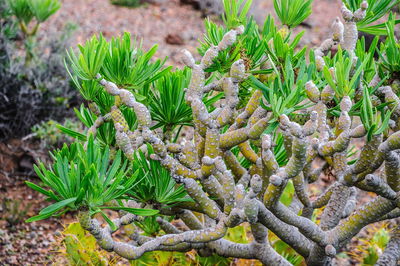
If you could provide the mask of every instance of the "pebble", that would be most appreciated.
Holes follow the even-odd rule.
[[[29,233],[28,236],[30,239],[36,238],[37,237],[37,233],[32,231],[32,232]]]

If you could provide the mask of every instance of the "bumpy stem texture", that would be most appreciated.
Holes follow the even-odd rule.
[[[96,218],[85,212],[80,213],[80,222],[84,228],[94,235],[102,248],[128,259],[137,259],[145,253],[156,250],[185,252],[194,249],[201,254],[212,252],[221,256],[251,259],[257,259],[266,265],[291,265],[288,261],[275,251],[268,239],[268,233],[272,232],[305,259],[308,265],[328,265],[337,252],[345,245],[366,225],[386,219],[392,219],[400,216],[400,185],[399,166],[400,132],[375,135],[365,144],[353,166],[348,164],[347,154],[350,149],[352,139],[366,136],[366,130],[362,125],[354,127],[350,113],[353,103],[349,97],[342,97],[340,105],[340,116],[331,122],[328,111],[335,94],[329,85],[321,90],[310,80],[305,86],[305,93],[313,104],[309,120],[303,126],[291,120],[285,115],[278,116],[279,130],[283,135],[288,161],[285,166],[280,166],[275,154],[274,136],[264,133],[274,115],[259,105],[263,92],[255,90],[244,109],[238,110],[240,84],[247,78],[245,62],[241,58],[233,63],[229,71],[211,84],[206,84],[207,70],[221,51],[228,49],[236,42],[237,36],[243,33],[245,27],[241,26],[227,32],[219,44],[210,47],[197,64],[189,51],[184,51],[184,63],[193,70],[185,98],[193,113],[195,136],[181,144],[166,143],[150,128],[153,124],[149,109],[135,99],[134,94],[97,75],[105,91],[117,99],[110,113],[99,117],[88,132],[93,135],[103,123],[113,123],[116,131],[116,144],[124,153],[128,159],[133,160],[134,152],[149,143],[154,151],[150,159],[159,161],[164,168],[168,170],[177,183],[182,184],[193,202],[179,203],[172,207],[151,206],[160,209],[161,213],[178,217],[184,226],[178,228],[162,218],[156,219],[166,235],[154,237],[145,237],[130,230],[131,242],[125,243],[114,240],[110,226],[102,227]],[[335,45],[340,44],[350,52],[354,51],[357,38],[356,22],[364,18],[367,5],[363,2],[360,9],[353,13],[343,6],[342,13],[345,24],[336,19],[333,25],[333,36],[315,50],[317,67],[322,70],[324,63],[323,56]],[[379,260],[377,265],[396,265],[400,256],[400,240],[398,227],[393,232],[388,246]],[[325,169],[332,169],[335,179],[332,185],[312,200],[306,185],[316,181]],[[228,229],[238,226],[246,222],[250,224],[253,241],[248,244],[240,244],[229,241],[224,238]],[[203,101],[204,94],[214,92],[223,92],[224,104],[219,105],[210,113]],[[121,105],[132,108],[137,117],[138,125],[136,131],[131,131],[120,109]],[[383,100],[393,107],[399,106],[400,100],[389,87],[383,87],[377,90]],[[291,181],[294,186],[296,196],[288,208],[279,201],[286,187]],[[357,194],[360,189],[374,192],[379,196],[360,207],[357,203]],[[134,224],[140,217],[130,214],[121,214],[120,218],[113,221],[117,228]],[[314,210],[324,208],[319,225],[310,220]],[[246,158],[249,167],[243,167],[238,157]],[[234,155],[233,147],[240,153],[239,157]],[[322,161],[317,168],[314,164]],[[383,171],[377,171],[383,165]]]

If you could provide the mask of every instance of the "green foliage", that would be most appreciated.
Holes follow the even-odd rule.
[[[22,39],[18,27],[21,22],[14,16],[7,1],[0,0],[0,111],[3,121],[0,125],[0,139],[23,137],[31,133],[31,129],[35,124],[52,119],[60,121],[71,115],[71,107],[74,107],[79,93],[70,86],[68,76],[63,67],[63,59],[66,47],[70,46],[69,42],[75,26],[68,22],[62,29],[49,28],[48,34],[42,36],[37,40],[31,36],[28,48],[26,38]]]
[[[353,96],[361,81],[362,72],[369,59],[367,56],[362,63],[358,58],[354,68],[353,63],[354,57],[345,52],[339,48],[338,52],[330,62],[324,67],[323,72],[324,77],[328,83],[335,92],[337,99],[340,99],[345,96]],[[334,68],[334,73],[330,72],[328,65]],[[370,57],[374,56],[371,52]]]
[[[149,252],[144,254],[140,259],[130,261],[130,265],[133,266],[147,266],[158,265],[162,266],[179,265],[189,265],[185,253],[175,252],[174,252],[152,251],[154,252]]]
[[[272,243],[271,243],[275,251],[277,252],[283,257],[290,263],[293,265],[298,266],[304,265],[304,259],[299,255],[288,245],[284,242],[278,238],[274,236],[270,237],[273,239]]]
[[[174,211],[175,207],[193,203],[182,185],[177,184],[169,172],[158,161],[150,159],[154,151],[150,145],[140,147],[130,162],[122,155],[120,144],[116,145],[116,130],[109,113],[112,106],[119,108],[130,130],[136,133],[147,132],[148,122],[138,127],[135,113],[121,102],[119,98],[109,95],[98,83],[100,77],[115,83],[118,87],[130,90],[139,102],[149,107],[152,121],[151,130],[162,128],[166,142],[178,142],[182,127],[193,125],[192,111],[185,99],[185,90],[189,85],[192,73],[189,69],[171,71],[170,67],[163,68],[165,60],[152,60],[157,48],[156,46],[145,52],[140,44],[126,32],[123,36],[106,41],[102,36],[92,38],[76,52],[69,50],[68,57],[71,77],[76,87],[92,107],[75,109],[76,116],[89,129],[99,117],[103,116],[104,122],[96,131],[96,139],[67,126],[59,126],[60,130],[77,139],[76,143],[56,151],[52,155],[55,164],[46,168],[42,162],[34,168],[47,189],[27,181],[29,186],[56,202],[42,210],[39,214],[27,221],[40,220],[72,210],[90,210],[91,215],[100,213],[113,229],[116,228],[103,210],[124,211],[147,217],[135,222],[144,235],[157,237],[163,234],[155,216],[163,207]],[[284,25],[279,31],[270,15],[266,18],[264,27],[260,28],[253,19],[246,17],[252,0],[224,0],[225,14],[223,18],[225,25],[221,26],[206,19],[206,34],[198,50],[202,56],[210,47],[219,43],[227,31],[243,24],[245,28],[244,32],[231,47],[220,53],[208,69],[205,83],[209,84],[226,76],[235,60],[243,59],[248,77],[240,86],[239,94],[243,104],[256,89],[262,90],[263,97],[259,105],[271,113],[269,125],[264,133],[273,135],[273,151],[279,166],[286,166],[288,159],[283,137],[278,128],[280,115],[292,117],[300,114],[307,118],[309,108],[313,105],[306,97],[305,82],[313,80],[319,89],[329,85],[335,92],[334,101],[328,100],[328,122],[337,122],[332,118],[340,113],[339,101],[346,95],[355,103],[350,113],[359,116],[368,133],[368,139],[387,130],[391,112],[386,111],[389,103],[373,106],[371,99],[376,89],[367,87],[379,68],[383,80],[379,85],[389,81],[384,77],[397,72],[399,48],[394,36],[395,19],[391,16],[387,25],[388,40],[380,48],[379,59],[374,58],[378,40],[374,40],[367,52],[364,39],[358,42],[355,53],[342,51],[340,47],[334,56],[329,53],[324,58],[326,65],[322,71],[317,70],[314,53],[310,51],[309,62],[304,58],[308,47],[298,47],[304,32],[294,35],[292,29],[303,21],[310,14],[312,1],[274,1],[278,16]],[[135,265],[168,265],[172,263],[186,265],[228,265],[233,261],[215,256],[191,260],[178,252],[148,252],[141,258],[130,264]],[[303,259],[281,240],[277,239],[271,233],[272,244],[275,250],[296,266],[304,263]],[[229,229],[225,238],[237,243],[249,243],[248,234],[249,230],[242,226]],[[288,181],[280,200],[286,206],[291,205],[295,192],[293,181]],[[246,169],[252,168],[252,162],[241,155],[238,147],[233,147],[232,152]],[[209,111],[213,109],[212,103],[223,95],[218,92],[202,98]],[[154,210],[124,207],[125,200],[133,200]],[[250,146],[256,154],[260,154],[260,140],[250,139]],[[355,151],[347,150],[347,156],[350,164]],[[172,215],[162,218],[170,221],[176,217]],[[155,137],[149,142],[159,144],[159,140]],[[363,88],[361,99],[357,98],[361,88]],[[156,149],[165,149],[161,143]],[[222,131],[227,132],[229,124]],[[205,141],[212,141],[210,136]],[[87,142],[84,146],[79,141]],[[235,111],[242,112],[238,107]]]
[[[304,30],[294,37],[292,41],[290,41],[290,35],[285,35],[280,32],[278,34],[274,34],[272,47],[268,46],[266,47],[267,53],[266,53],[270,60],[275,64],[277,68],[286,68],[286,62],[290,62],[293,66],[297,66],[298,63],[304,58],[307,48],[306,46],[301,49],[296,49],[301,39],[304,34]],[[290,56],[290,60],[286,59]]]
[[[96,99],[96,98],[101,92],[102,91],[102,87],[98,84],[97,80],[83,80],[79,81],[76,76],[71,75],[68,68],[66,67],[67,70],[73,83],[82,96],[85,100]]]
[[[177,126],[192,126],[192,111],[189,105],[186,104],[185,99],[185,94],[184,90],[188,87],[191,75],[191,71],[188,67],[183,70],[177,70],[174,72],[167,72],[165,76],[157,80],[149,91],[148,95],[149,105],[152,117],[157,123],[153,128],[163,127],[164,131],[172,130]]]
[[[208,266],[227,266],[231,265],[233,259],[222,257],[214,254],[208,257],[202,257],[198,255],[197,255],[195,259],[192,263],[195,265]]]
[[[284,166],[288,162],[288,158],[286,150],[284,144],[284,140],[282,132],[277,134],[275,134],[274,139],[274,143],[275,145],[273,151],[274,151],[274,155],[279,166]]]
[[[83,45],[78,45],[78,47],[80,52],[77,56],[71,47],[70,51],[67,54],[70,62],[73,73],[81,79],[86,80],[93,80],[99,72],[105,58],[108,46],[106,41],[101,34],[99,38],[94,36]]]
[[[295,74],[295,70],[291,63],[291,56],[287,57],[284,70],[280,70],[273,64],[274,76],[266,85],[254,77],[250,78],[251,85],[262,90],[264,97],[268,104],[266,106],[262,101],[261,105],[267,110],[271,111],[274,115],[270,122],[271,126],[270,132],[274,131],[278,125],[278,119],[280,115],[284,114],[288,115],[296,111],[306,108],[309,104],[304,102],[305,98],[304,87],[306,81],[310,79],[311,71],[313,71],[313,66],[306,66],[304,60],[296,70],[297,74]]]
[[[99,145],[103,147],[108,146],[115,146],[116,141],[115,136],[116,131],[112,122],[106,122],[101,125],[97,130],[96,139]],[[85,127],[89,128],[93,126],[98,116],[93,113],[90,109],[81,105],[80,109],[74,109],[76,117],[80,120]],[[108,113],[110,110],[112,104],[114,104],[114,99],[104,92],[101,92],[99,97],[95,98],[94,102],[100,106],[103,113]],[[136,116],[132,109],[125,106],[121,106],[121,111],[130,129],[132,130],[136,129],[137,125],[137,121]],[[56,125],[62,132],[75,139],[82,141],[87,141],[86,135],[72,127],[70,127],[67,125]]]
[[[223,19],[225,26],[229,29],[235,28],[235,27],[246,24],[247,20],[247,14],[251,6],[252,2],[252,0],[223,0],[223,4],[225,12],[223,14]]]
[[[365,129],[367,130],[367,140],[370,141],[373,135],[378,135],[384,132],[389,126],[389,120],[392,112],[385,111],[385,105],[379,106],[379,113],[377,107],[373,107],[371,100],[371,95],[368,89],[364,88],[362,100],[362,104],[360,112],[360,117]]]
[[[285,188],[284,192],[283,192],[281,197],[280,200],[284,205],[289,206],[291,203],[295,194],[294,186],[292,181],[290,180]]]
[[[362,61],[366,60],[366,63],[363,70],[363,75],[365,83],[367,84],[372,80],[376,73],[377,65],[378,65],[374,57],[377,46],[379,41],[379,37],[377,35],[372,42],[371,42],[369,47],[367,50],[365,38],[363,36],[357,43],[355,53],[358,58]]]
[[[32,12],[31,8],[30,10],[29,0],[8,0],[8,3],[10,7],[12,14],[16,16],[18,20],[22,21],[27,24],[31,21],[34,15]]]
[[[214,63],[207,71],[216,71],[222,73],[226,73],[234,62],[240,58],[245,61],[246,66],[253,75],[262,75],[274,73],[276,78],[270,76],[270,80],[267,86],[261,82],[257,77],[250,76],[249,82],[241,85],[240,94],[240,100],[245,100],[249,91],[251,91],[251,87],[263,89],[265,98],[270,98],[269,104],[274,108],[274,113],[276,117],[284,113],[290,113],[303,106],[296,106],[303,98],[301,86],[307,81],[303,72],[300,73],[302,76],[296,78],[297,73],[293,73],[293,66],[301,68],[300,64],[304,64],[304,62],[300,62],[305,55],[307,47],[297,50],[297,46],[304,32],[299,34],[290,41],[290,34],[277,30],[273,19],[269,15],[266,19],[262,29],[251,19],[246,19],[247,8],[245,8],[248,2],[225,1],[225,21],[226,27],[218,26],[214,23],[206,19],[206,33],[199,49],[199,53],[203,55],[208,48],[212,45],[217,45],[230,27],[234,27],[238,21],[242,21],[246,25],[244,33],[238,37],[238,41],[235,46],[220,53],[214,61]],[[279,77],[286,77],[288,74],[292,79],[282,83]],[[308,76],[313,75],[313,67],[306,69]],[[272,62],[272,66],[265,67],[266,61]],[[292,90],[293,83],[296,83],[296,89]],[[308,10],[308,4],[302,7]],[[270,86],[275,88],[271,90],[267,89]],[[244,5],[243,9],[239,9],[240,5]],[[286,110],[290,106],[290,110]]]
[[[154,215],[158,211],[139,209],[127,208],[122,205],[114,206],[106,206],[110,201],[121,199],[126,192],[132,188],[137,180],[139,171],[134,172],[127,166],[127,162],[123,162],[121,151],[117,152],[111,166],[110,163],[110,151],[106,147],[103,151],[97,143],[90,136],[86,150],[81,143],[73,143],[69,147],[65,145],[61,150],[55,151],[52,155],[54,162],[52,167],[46,168],[44,164],[35,165],[35,171],[45,186],[52,189],[47,190],[31,182],[25,182],[29,187],[43,194],[52,200],[57,202],[39,211],[39,216],[31,217],[26,221],[30,222],[45,219],[53,215],[60,214],[68,210],[76,210],[80,208],[85,208],[90,210],[92,214],[96,213],[100,213],[105,216],[103,209],[122,210],[142,215]]]
[[[13,12],[7,0],[0,0],[0,18],[3,18],[0,20],[1,30],[1,34],[4,35],[6,39],[13,39],[17,36],[18,32],[18,27],[16,19],[14,19]]]
[[[143,52],[141,43],[137,43],[136,39],[132,39],[130,34],[125,32],[123,36],[119,38],[113,38],[108,44],[107,52],[100,72],[104,78],[128,89],[134,90],[135,89],[139,89],[157,79],[170,69],[170,67],[160,71],[166,60],[157,60],[153,63],[149,62],[157,50],[157,45],[153,46],[148,52]]]
[[[32,12],[35,17],[40,23],[46,21],[48,18],[59,10],[61,6],[61,3],[57,0],[28,0],[29,5]]]
[[[227,231],[226,235],[224,238],[232,242],[236,243],[245,244],[250,242],[248,237],[247,234],[250,229],[249,226],[241,225],[243,226],[238,226],[233,228],[229,228]]]
[[[68,53],[68,59],[65,63],[68,72],[76,87],[81,93],[86,100],[92,101],[96,102],[101,109],[108,110],[114,102],[110,102],[110,96],[106,94],[98,83],[96,76],[99,75],[107,79],[126,89],[131,90],[139,101],[145,100],[147,96],[148,86],[154,81],[168,73],[171,67],[162,68],[166,59],[153,62],[151,60],[157,49],[157,46],[153,46],[148,52],[142,51],[141,44],[131,37],[130,33],[124,33],[123,37],[114,38],[108,43],[103,36],[94,36],[83,45],[79,45],[79,50],[76,54],[71,47]],[[67,62],[68,61],[71,69],[68,68]]]
[[[105,123],[99,127],[97,132],[96,139],[99,144],[103,147],[108,146],[113,146],[115,143],[115,129],[111,123]],[[94,123],[97,117],[90,109],[85,107],[82,104],[79,110],[75,108],[74,110],[77,117],[82,124],[88,128],[94,125]],[[87,139],[86,135],[79,131],[74,128],[67,125],[56,125],[63,133],[81,141],[86,141]],[[136,121],[136,117],[132,117],[127,121],[129,125],[134,126]],[[127,113],[131,114],[133,113],[130,109],[125,109]]]
[[[358,263],[367,266],[371,265],[375,265],[390,239],[390,232],[388,228],[386,223],[380,224],[371,226],[366,228],[365,236],[361,237],[358,241],[357,245],[353,247],[351,252],[348,254]]]
[[[141,4],[141,0],[111,0],[111,3],[115,5],[129,7],[137,7]]]
[[[312,4],[313,0],[274,0],[274,7],[277,15],[282,23],[282,24],[286,25],[290,28],[294,28],[305,20],[312,12]]]
[[[276,117],[284,113],[288,114],[304,106],[296,106],[303,98],[301,86],[312,76],[316,68],[312,65],[306,69],[305,62],[299,62],[304,58],[306,51],[306,46],[302,49],[296,50],[297,46],[304,32],[300,33],[290,40],[290,34],[282,32],[277,30],[273,19],[269,15],[266,19],[263,28],[259,29],[258,25],[251,19],[245,19],[246,17],[241,15],[238,8],[241,5],[235,5],[231,3],[236,1],[228,1],[225,4],[225,13],[229,15],[230,19],[225,22],[245,20],[244,24],[246,25],[244,33],[238,37],[238,41],[233,48],[221,52],[214,61],[214,63],[207,71],[216,71],[222,73],[226,73],[234,62],[240,58],[244,59],[249,72],[255,75],[262,75],[274,73],[275,77],[271,74],[267,85],[263,84],[256,76],[250,76],[249,82],[242,84],[240,92],[241,99],[245,99],[248,91],[251,91],[251,87],[262,89],[267,100],[274,109]],[[212,22],[206,19],[206,33],[199,49],[199,54],[204,54],[207,49],[212,45],[216,45],[221,41],[223,36],[229,27],[218,26]],[[298,68],[300,72],[300,77],[296,77],[298,74],[293,72],[293,68]],[[266,61],[272,62],[272,66],[265,68]],[[279,77],[286,77],[287,75],[289,79],[282,82]],[[295,83],[297,89],[291,90]],[[271,85],[274,89],[268,90]],[[241,12],[247,12],[245,8]],[[291,109],[286,110],[290,105]]]
[[[58,10],[61,6],[59,0],[7,0],[6,4],[6,8],[8,8],[10,13],[16,17],[20,29],[23,34],[25,50],[26,54],[25,59],[25,65],[28,66],[34,58],[35,54],[33,50],[37,43],[35,37],[39,28],[40,24],[46,20]],[[35,18],[34,26],[30,26],[31,22]]]
[[[155,236],[160,233],[161,228],[158,222],[156,221],[157,217],[158,216],[148,216],[150,217],[145,217],[143,220],[135,222],[136,223],[134,224],[142,230],[144,235],[149,236]]]
[[[4,219],[7,223],[7,225],[11,227],[16,225],[23,221],[26,217],[27,213],[30,209],[33,203],[29,203],[24,206],[23,201],[18,199],[14,199],[4,198],[1,203],[2,207],[2,214],[0,218],[0,219]]]
[[[385,23],[382,23],[374,25],[369,25],[377,21],[383,17],[388,13],[389,13],[392,8],[400,2],[399,0],[382,0],[378,1],[374,0],[367,0],[368,6],[366,17],[362,21],[357,22],[357,26],[359,30],[370,34],[377,35],[383,35],[387,34],[385,27]],[[353,12],[360,8],[361,3],[365,0],[342,0],[347,7]],[[400,23],[400,19],[395,22],[396,24]]]
[[[162,128],[166,135],[171,134],[174,129],[179,126],[179,129],[174,139],[175,142],[183,126],[193,126],[192,110],[185,100],[185,89],[188,88],[191,75],[191,69],[185,67],[183,70],[176,69],[175,71],[169,71],[164,74],[164,76],[156,80],[148,90],[143,90],[143,95],[147,95],[145,102],[149,107],[152,118],[156,123],[151,129]],[[222,94],[211,95],[213,94],[206,94],[204,98],[204,102],[207,108],[211,111],[215,108],[211,105],[221,98]]]
[[[71,142],[71,138],[68,138],[58,127],[58,123],[52,119],[48,121],[37,124],[32,127],[32,132],[36,138],[40,140],[41,144],[44,148],[57,147],[61,147],[65,143]],[[63,123],[63,127],[66,127],[72,129],[77,132],[81,132],[81,124],[76,121],[70,119],[66,119]]]
[[[400,78],[400,42],[396,39],[394,30],[395,24],[395,15],[391,13],[388,22],[386,23],[386,27],[387,37],[386,42],[381,45],[380,50],[377,51],[382,62],[380,65],[381,69],[381,72],[387,71],[391,78]]]
[[[207,69],[208,72],[212,72],[216,71],[220,73],[226,73],[230,68],[233,63],[239,59],[243,59],[248,69],[255,74],[269,73],[270,69],[259,69],[261,65],[265,62],[265,58],[263,56],[268,46],[268,41],[271,40],[277,31],[272,17],[268,16],[265,21],[263,28],[260,30],[256,22],[251,18],[243,22],[245,29],[242,35],[238,36],[238,40],[235,46],[220,52],[218,56],[214,61],[214,64]],[[225,33],[228,32],[228,27],[220,26],[206,18],[205,23],[205,34],[198,50],[201,55],[204,55],[208,48],[219,43],[222,39]],[[239,20],[238,15],[230,20]],[[224,11],[229,13],[229,10]]]
[[[28,37],[36,35],[36,33],[40,23],[42,23],[59,10],[61,6],[60,0],[7,0],[11,12],[17,19],[19,21],[20,27],[25,36]],[[31,31],[29,29],[29,23],[35,18],[36,20],[35,25]]]
[[[107,257],[107,252],[99,250],[95,238],[87,232],[81,227],[80,223],[76,222],[68,225],[61,234],[62,234],[61,244],[62,246],[59,251],[63,257],[65,257],[71,265],[97,265],[101,266],[110,265],[114,265],[114,261]]]
[[[162,167],[158,161],[148,160],[140,150],[135,156],[133,164],[134,169],[138,169],[138,175],[143,178],[133,188],[128,191],[128,195],[140,202],[148,203],[152,204],[173,205],[181,202],[192,201],[192,199],[188,197],[183,185],[177,185],[170,175],[170,174],[166,169]],[[151,146],[148,146],[148,155],[153,153]]]
[[[390,236],[389,231],[384,228],[381,228],[381,229],[374,233],[373,238],[372,236],[371,242],[367,249],[369,251],[363,259],[364,266],[365,265],[375,265],[375,264],[378,260],[380,255],[386,246],[390,239]]]

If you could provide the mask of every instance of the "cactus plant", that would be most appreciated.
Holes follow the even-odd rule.
[[[392,87],[397,78],[396,63],[386,58],[396,53],[399,44],[392,29],[397,22],[393,14],[385,24],[388,41],[378,50],[382,56],[374,59],[375,46],[366,51],[362,40],[358,40],[358,28],[375,19],[369,17],[369,1],[346,1],[341,10],[343,22],[338,17],[332,24],[332,36],[306,55],[307,48],[297,49],[302,33],[294,36],[293,28],[309,15],[309,2],[295,1],[303,8],[286,16],[288,0],[274,1],[283,26],[278,26],[269,15],[263,28],[259,28],[246,14],[251,1],[225,0],[224,26],[219,26],[208,20],[204,39],[199,48],[201,58],[196,60],[190,51],[183,50],[183,62],[190,69],[169,74],[170,68],[162,68],[162,61],[151,61],[152,52],[143,52],[137,43],[129,42],[129,35],[109,41],[97,36],[69,55],[70,73],[89,105],[75,112],[88,129],[84,134],[65,128],[64,132],[77,139],[75,144],[53,153],[55,162],[52,167],[41,164],[35,169],[49,190],[28,182],[30,187],[46,195],[55,202],[29,221],[61,214],[68,210],[77,210],[80,224],[95,237],[100,247],[133,261],[152,251],[185,252],[193,249],[203,256],[215,255],[261,261],[264,265],[289,265],[302,262],[301,255],[307,265],[330,265],[333,259],[362,228],[372,223],[400,218],[400,166],[399,97]],[[377,265],[396,265],[400,257],[398,230],[394,230],[387,247]],[[309,196],[308,185],[317,181],[328,168],[334,178],[333,183],[316,197]],[[167,134],[157,129],[169,114],[156,108],[175,105],[184,111],[189,107],[192,112],[180,112],[180,119],[171,119],[167,129],[174,134]],[[251,243],[240,243],[228,238],[228,231],[245,223],[250,223]],[[143,215],[156,215],[154,219],[165,234],[157,234],[154,226],[145,226]],[[377,195],[360,206],[357,196],[361,190],[373,192]],[[127,233],[130,242],[117,241],[112,234],[117,230]],[[171,101],[182,97],[171,97],[171,93],[184,94],[185,105]],[[104,209],[118,212],[119,217],[112,220],[104,213]],[[362,147],[355,155],[352,141],[361,139]],[[217,96],[217,102],[208,106],[206,96]],[[187,82],[166,82],[175,76],[179,76]],[[146,230],[152,234],[142,234],[135,228],[139,224]],[[99,214],[109,223],[105,226],[101,225]],[[333,46],[339,46],[336,55],[330,52]],[[180,219],[179,226],[171,220]],[[286,245],[277,246],[278,239]],[[316,223],[315,213],[320,213]],[[188,84],[182,91],[181,84]]]

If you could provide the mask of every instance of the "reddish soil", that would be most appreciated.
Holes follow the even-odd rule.
[[[6,143],[0,143],[0,253],[0,265],[30,265],[47,264],[51,261],[55,254],[53,245],[56,241],[56,235],[62,228],[60,222],[66,223],[72,219],[71,215],[66,215],[62,221],[53,218],[45,221],[34,222],[29,224],[25,223],[24,220],[35,215],[43,208],[49,204],[45,202],[45,197],[32,190],[25,185],[25,181],[30,181],[38,184],[38,179],[34,174],[32,165],[35,159],[40,158],[44,159],[46,157],[43,152],[38,152],[38,145],[25,143],[19,140],[12,140]]]

